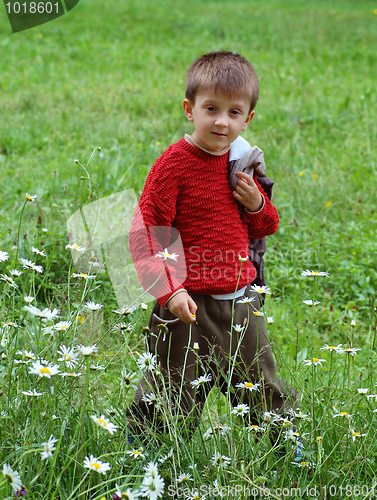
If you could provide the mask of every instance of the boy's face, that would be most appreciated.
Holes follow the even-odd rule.
[[[201,91],[196,96],[194,105],[187,99],[183,99],[183,106],[186,116],[189,121],[194,122],[195,130],[192,136],[199,146],[210,151],[219,152],[228,147],[239,135],[241,131],[245,130],[254,115],[254,111],[249,112],[250,106],[250,101],[246,98],[234,98],[219,94],[215,94],[210,91]]]

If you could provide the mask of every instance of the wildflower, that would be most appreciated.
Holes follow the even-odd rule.
[[[349,419],[353,416],[351,415],[347,412],[341,412],[336,414],[335,413],[332,417],[334,418],[339,417],[345,417]]]
[[[191,475],[192,474],[186,473],[181,473],[177,478],[177,483],[180,484],[186,482],[192,481],[193,479]]]
[[[260,294],[271,294],[270,288],[264,285],[252,285],[250,289],[255,292],[259,293]]]
[[[344,349],[344,352],[349,354],[354,357],[356,355],[357,351],[359,351],[362,349],[358,348],[354,348],[348,347]]]
[[[268,324],[272,324],[274,321],[273,317],[271,316],[272,317],[267,317],[267,322]]]
[[[309,360],[305,360],[303,361],[306,367],[307,366],[313,366],[311,365],[318,366],[322,366],[322,362],[326,362],[326,360],[324,359],[320,359],[315,357]]]
[[[257,311],[253,311],[253,314],[258,317],[263,317],[264,315],[264,313],[260,311],[256,310]]]
[[[85,305],[85,307],[93,311],[101,309],[103,306],[103,305],[99,303],[95,303],[91,301],[88,301]]]
[[[127,371],[128,370],[124,369],[121,372],[121,376],[124,383],[127,388],[131,389],[136,390],[138,379],[138,377],[136,373]]]
[[[2,323],[5,328],[10,327],[19,328],[19,325],[15,322],[11,321],[7,321]]]
[[[158,460],[159,463],[163,463],[167,461],[167,460],[173,456],[174,449],[172,447],[169,452],[158,459]]]
[[[34,201],[37,197],[37,195],[31,195],[28,193],[26,193],[25,196],[25,198],[27,201],[34,202]]]
[[[27,496],[27,491],[25,486],[23,485],[21,485],[21,489],[19,490],[15,490],[14,493],[16,498],[25,497]]]
[[[65,248],[68,249],[75,250],[81,253],[85,252],[86,248],[84,247],[82,247],[74,243],[75,244],[67,244]]]
[[[251,382],[244,382],[240,383],[236,383],[235,387],[243,389],[247,389],[251,392],[255,391],[259,391],[260,389],[261,384],[259,383],[254,384]]]
[[[141,309],[145,310],[149,309],[148,308],[147,304],[143,303],[140,304]]]
[[[47,327],[43,328],[44,333],[51,333],[54,331],[64,331],[68,329],[71,326],[72,322],[70,321],[60,321],[54,325]]]
[[[282,416],[272,411],[266,411],[265,413],[264,411],[263,417],[264,423],[268,425],[269,424],[274,424]]]
[[[320,304],[320,302],[318,301],[314,301],[314,302],[311,300],[305,300],[302,302],[309,306],[314,306]]]
[[[233,414],[240,416],[242,416],[248,413],[249,411],[249,406],[245,404],[239,404],[233,408],[231,412]]]
[[[9,272],[12,276],[16,276],[17,277],[22,275],[23,273],[23,272],[16,269],[12,270],[9,270]]]
[[[201,495],[198,490],[196,490],[191,493],[193,494],[185,498],[187,498],[187,500],[206,500],[206,497]]]
[[[292,429],[288,429],[288,430],[283,432],[284,436],[286,440],[290,440],[294,442],[296,442],[298,441],[300,437],[300,433]]]
[[[142,401],[146,402],[149,406],[150,405],[160,406],[156,395],[152,392],[153,393],[146,394],[142,397]]]
[[[368,400],[370,399],[374,399],[377,403],[377,394],[371,394],[366,396]]]
[[[57,448],[53,445],[59,440],[52,437],[54,436],[51,436],[47,442],[42,443],[42,446],[44,450],[45,451],[41,452],[41,459],[43,460],[47,458],[52,457],[53,453],[56,449]]]
[[[353,429],[351,429],[350,432],[350,434],[352,438],[353,442],[358,438],[363,437],[367,435],[365,432],[365,434],[361,434],[361,433],[356,431]]]
[[[293,425],[293,424],[289,419],[282,417],[281,416],[278,420],[279,423],[284,427],[288,427]]]
[[[36,271],[39,273],[43,273],[43,267],[39,265],[37,265],[33,262],[29,260],[23,258],[19,258],[19,260],[23,266],[24,269],[28,269]]]
[[[199,351],[199,344],[198,342],[194,342],[193,347],[193,348],[195,351]]]
[[[304,420],[308,418],[310,416],[307,414],[303,414],[301,410],[297,408],[296,410],[291,409],[289,410],[288,411],[289,414],[292,415],[293,418],[300,419]]]
[[[37,254],[38,255],[42,256],[47,257],[47,256],[43,250],[42,251],[32,246],[31,248],[30,246],[30,249],[32,252]]]
[[[104,370],[105,368],[105,366],[100,364],[99,363],[98,361],[97,364],[92,364],[90,365],[90,369],[94,371]]]
[[[244,257],[243,257],[240,255],[238,255],[238,257],[239,261],[243,263],[244,262],[246,262],[249,258],[248,256]]]
[[[1,251],[0,252],[0,262],[3,262],[9,259],[9,254],[7,252]]]
[[[244,328],[241,324],[235,324],[237,325],[233,325],[234,330],[237,332],[242,332]]]
[[[316,441],[319,443],[323,441],[323,437],[319,435],[319,436],[316,437]]]
[[[51,321],[60,315],[59,310],[55,308],[54,308],[52,312],[50,309],[46,308],[42,310],[32,305],[28,306],[25,306],[24,309],[32,314],[37,317],[44,319],[48,321]]]
[[[156,254],[155,253],[155,257],[159,257],[163,259],[163,261],[166,261],[167,259],[171,259],[175,261],[177,261],[177,257],[179,257],[179,255],[175,253],[170,254],[167,250],[166,247],[164,251],[161,251]]]
[[[100,461],[92,455],[89,456],[91,457],[85,457],[84,462],[84,467],[93,470],[97,471],[100,474],[106,474],[107,471],[111,469],[111,467],[109,463]]]
[[[106,419],[104,415],[101,415],[99,418],[94,415],[91,415],[91,419],[100,427],[106,430],[112,435],[117,430],[118,426],[117,426],[112,423],[107,419]]]
[[[219,467],[220,468],[226,469],[229,465],[231,461],[230,457],[228,457],[217,452],[215,452],[215,453],[211,459],[211,463],[214,465]]]
[[[32,397],[38,397],[46,393],[40,393],[35,390],[37,389],[33,389],[33,390],[26,391],[22,391],[22,394]]]
[[[314,467],[312,466],[314,465],[309,462],[305,461],[302,461],[298,462],[292,462],[290,463],[298,467]]]
[[[91,266],[96,267],[100,267],[100,259],[94,256],[94,252],[92,250],[91,253],[91,257],[89,259],[88,264]]]
[[[356,326],[356,321],[355,320],[351,320],[350,326],[351,325],[352,326]]]
[[[367,394],[368,390],[367,388],[358,388],[357,390],[358,394],[363,394],[361,395]]]
[[[25,297],[24,295],[24,300],[25,302],[30,304],[31,302],[35,300],[35,297],[27,295]]]
[[[133,492],[128,487],[126,491],[122,492],[117,484],[115,484],[116,488],[115,495],[111,495],[113,496],[113,500],[123,500],[121,499],[128,500],[138,500],[137,494]]]
[[[51,375],[54,375],[59,373],[59,369],[57,365],[50,365],[52,364],[43,365],[41,362],[37,361],[36,362],[32,364],[32,366],[29,371],[29,373],[38,375],[41,377],[51,378]]]
[[[98,349],[95,343],[94,345],[90,346],[86,346],[82,345],[78,347],[80,353],[84,356],[89,356]]]
[[[72,277],[76,278],[82,278],[86,280],[91,279],[93,279],[97,276],[93,275],[89,275],[86,273],[74,273],[73,272]]]
[[[119,309],[113,310],[113,312],[117,314],[126,316],[130,314],[136,310],[137,308],[137,306],[135,306],[128,308],[124,306],[123,307]]]
[[[329,275],[329,273],[327,272],[323,272],[313,271],[306,270],[301,273],[301,276],[305,276],[303,277],[310,276],[323,276],[328,277]]]
[[[225,435],[229,432],[230,428],[229,426],[220,424],[216,424],[212,427],[209,427],[205,433],[204,432],[203,436],[206,440],[213,436],[213,433],[214,431],[219,433],[219,434],[224,436]]]
[[[204,374],[206,375],[199,376],[198,379],[196,379],[190,382],[191,385],[194,389],[194,387],[198,387],[205,384],[206,383],[211,381],[212,379],[212,375],[210,374]]]
[[[237,301],[237,303],[250,303],[254,301],[255,300],[255,296],[246,297],[248,296],[245,297]]]
[[[57,360],[60,361],[64,361],[68,367],[69,368],[73,368],[77,361],[78,354],[74,352],[74,348],[68,348],[64,345],[60,345],[60,350],[57,352],[63,356]]]
[[[164,488],[164,481],[159,474],[156,464],[151,461],[145,469],[145,475],[142,482],[140,486],[141,492],[142,495],[147,497],[151,500],[155,500],[163,494]]]
[[[76,378],[81,376],[82,374],[83,373],[73,372],[64,372],[60,374],[63,377],[69,377]]]
[[[13,279],[9,276],[5,274],[0,274],[0,280],[2,280],[8,283],[11,287],[16,288],[18,288],[18,286]]]
[[[144,353],[137,358],[137,363],[140,369],[145,370],[153,371],[156,367],[156,357],[154,354],[150,353]]]
[[[264,432],[267,430],[263,427],[259,426],[255,424],[251,425],[250,425],[245,429],[252,432]]]
[[[11,486],[13,490],[20,490],[22,486],[20,474],[12,469],[9,465],[5,463],[3,466],[2,472],[5,478]]]
[[[136,449],[132,449],[134,450],[129,450],[126,452],[131,458],[136,459],[145,459],[145,455],[140,451]]]
[[[342,344],[340,344],[336,346],[325,344],[324,347],[320,348],[321,351],[326,350],[327,350],[331,352],[335,351],[336,352],[339,354],[343,353],[344,351],[342,347]]]

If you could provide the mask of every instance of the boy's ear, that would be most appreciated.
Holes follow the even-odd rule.
[[[194,120],[192,103],[191,105],[190,101],[186,98],[185,98],[182,103],[183,108],[186,116],[189,122],[193,122]]]
[[[247,118],[243,127],[242,130],[243,131],[245,130],[252,119],[254,117],[255,111],[253,111],[255,110],[251,111]]]

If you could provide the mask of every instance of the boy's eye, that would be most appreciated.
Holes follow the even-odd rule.
[[[210,111],[215,111],[215,107],[213,106],[207,106],[207,110]]]
[[[232,109],[231,114],[236,115],[240,114],[239,113],[239,111],[237,110],[233,110]]]

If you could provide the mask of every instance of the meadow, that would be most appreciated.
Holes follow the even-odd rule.
[[[376,460],[377,385],[376,366],[377,284],[376,200],[377,174],[376,154],[377,6],[373,1],[239,0],[136,2],[82,0],[71,12],[48,24],[12,35],[4,10],[0,16],[0,168],[2,180],[0,194],[0,498],[5,499],[51,500],[165,498],[376,499],[377,495]],[[98,244],[98,253],[81,252],[66,225],[71,216],[95,201],[131,189],[139,196],[151,165],[168,146],[193,130],[181,110],[187,66],[201,53],[224,49],[241,53],[252,62],[260,78],[261,92],[254,120],[243,136],[264,151],[268,175],[275,181],[273,201],[280,215],[279,231],[267,239],[266,280],[271,291],[263,309],[281,377],[301,391],[301,408],[289,415],[261,415],[258,426],[252,426],[242,409],[235,410],[215,388],[193,436],[187,440],[184,426],[167,402],[170,390],[153,402],[163,409],[170,427],[163,437],[150,429],[131,443],[126,414],[138,380],[146,369],[159,370],[143,357],[151,301],[131,293],[130,303],[119,302],[106,258],[106,245]],[[269,437],[276,429],[281,433],[278,445]]]

